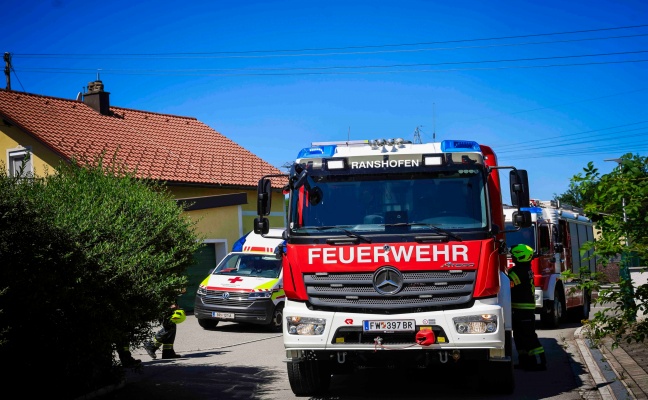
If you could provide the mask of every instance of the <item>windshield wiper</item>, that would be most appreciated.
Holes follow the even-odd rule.
[[[308,226],[300,227],[300,229],[313,229],[318,231],[331,230],[339,230],[345,233],[349,237],[360,239],[368,243],[371,243],[371,239],[353,232],[345,228],[338,226],[332,225],[334,226]]]
[[[432,224],[424,223],[412,222],[414,223],[402,223],[384,224],[384,226],[396,227],[419,226],[423,226],[431,228],[437,232],[437,233],[441,233],[461,242],[463,239],[459,236],[448,230],[444,229]]]

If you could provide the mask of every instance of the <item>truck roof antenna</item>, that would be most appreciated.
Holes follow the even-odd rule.
[[[435,104],[433,101],[433,142],[437,141],[436,140],[436,135],[435,118]]]

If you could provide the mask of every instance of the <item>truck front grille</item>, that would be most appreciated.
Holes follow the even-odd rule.
[[[476,276],[476,271],[454,270],[443,271],[403,272],[404,284],[401,290],[394,294],[387,295],[379,293],[373,285],[373,273],[310,273],[303,276],[310,302],[314,308],[338,310],[347,309],[364,312],[389,313],[400,313],[418,311],[434,310],[457,307],[471,302]]]

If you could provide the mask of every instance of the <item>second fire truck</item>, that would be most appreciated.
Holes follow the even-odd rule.
[[[513,216],[518,211],[516,207],[504,206],[506,229],[514,232],[507,232],[506,241],[509,247],[519,243],[527,244],[534,249],[535,255],[531,263],[534,274],[536,310],[544,327],[555,328],[568,316],[577,321],[588,318],[590,310],[590,293],[583,289],[582,282],[592,278],[596,270],[596,260],[590,251],[581,255],[580,248],[586,242],[594,240],[593,222],[583,214],[583,210],[570,206],[562,206],[556,201],[530,200],[531,207],[525,209],[531,212],[532,222],[531,226],[515,231]],[[513,261],[509,257],[509,264]]]

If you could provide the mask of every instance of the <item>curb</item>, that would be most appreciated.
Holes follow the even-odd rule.
[[[615,400],[617,399],[613,391],[610,389],[608,380],[604,376],[596,361],[593,359],[591,351],[582,336],[582,327],[580,327],[574,332],[574,336],[577,347],[586,366],[586,367],[594,381],[600,395],[603,400]]]
[[[648,399],[648,375],[637,363],[623,348],[619,347],[612,349],[610,339],[604,341],[601,347],[601,351],[604,356],[614,371],[618,379],[623,383],[632,399]]]

